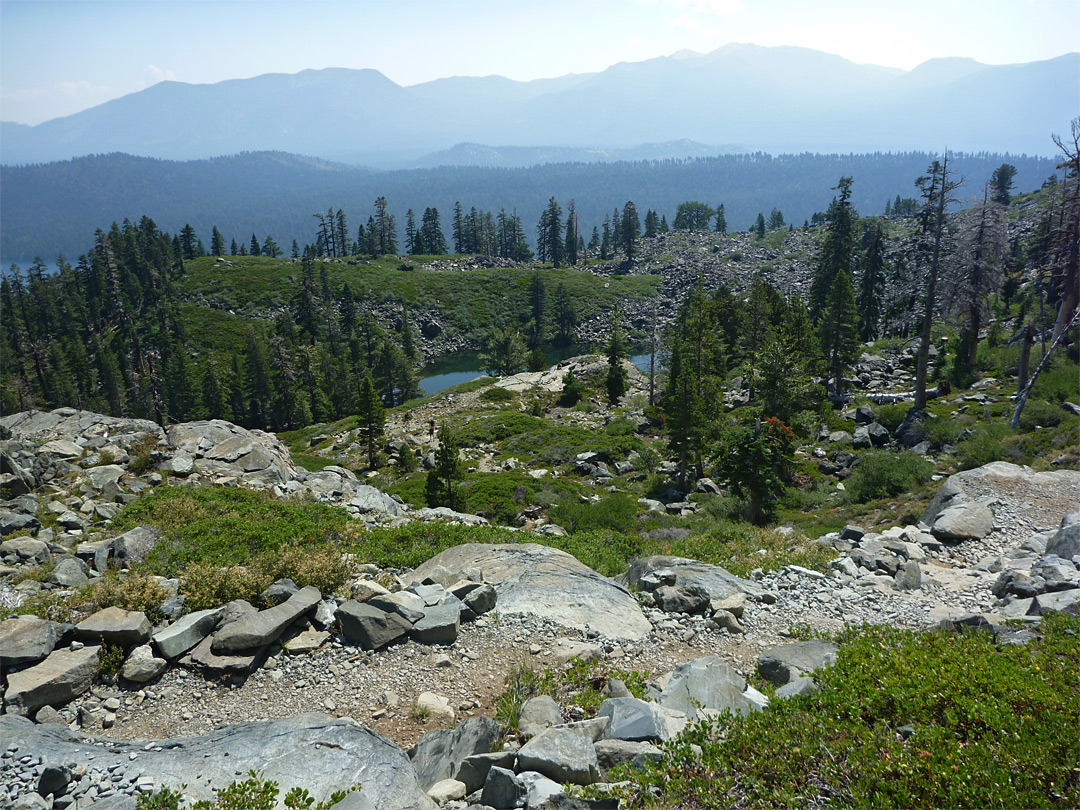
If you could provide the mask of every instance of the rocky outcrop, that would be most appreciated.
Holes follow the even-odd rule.
[[[0,738],[46,762],[80,762],[88,765],[82,778],[92,783],[94,775],[109,774],[107,782],[115,793],[134,794],[142,790],[169,787],[193,799],[214,799],[214,792],[255,770],[278,783],[283,793],[293,787],[305,787],[316,801],[325,801],[333,792],[361,785],[363,799],[381,810],[432,810],[435,806],[420,787],[407,755],[389,740],[347,718],[335,719],[326,715],[310,714],[293,718],[229,726],[201,736],[163,740],[154,744],[111,742],[105,749],[59,725],[36,725],[18,717],[0,716]],[[4,761],[5,768],[17,765]]]
[[[570,629],[591,630],[612,639],[640,639],[649,632],[650,626],[633,596],[621,585],[597,573],[567,553],[537,544],[526,543],[511,545],[467,544],[445,550],[412,572],[412,579],[422,581],[442,569],[455,579],[479,572],[481,580],[496,589],[499,613],[533,615],[552,620]]]
[[[724,599],[739,594],[759,595],[762,589],[754,582],[740,578],[720,567],[681,557],[667,556],[649,556],[633,561],[627,571],[616,579],[633,591],[655,591],[663,585],[696,587],[704,589],[712,600]]]

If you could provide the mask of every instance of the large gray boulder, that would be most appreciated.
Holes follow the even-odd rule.
[[[212,632],[224,612],[224,606],[185,615],[172,624],[153,634],[152,639],[154,645],[162,656],[170,660],[177,658],[195,647]]]
[[[483,581],[495,588],[500,613],[506,615],[533,615],[548,619],[570,629],[591,630],[610,638],[634,640],[644,638],[652,628],[638,604],[625,587],[599,574],[565,552],[531,543],[508,545],[470,544],[455,546],[440,553],[412,572],[411,579],[421,582],[430,576],[436,567],[442,567],[455,579],[466,578],[466,572],[480,569]]]
[[[420,620],[413,625],[411,632],[412,636],[418,641],[425,644],[441,644],[446,645],[453,644],[457,637],[459,629],[461,613],[460,601],[458,604],[445,604],[426,607]]]
[[[469,718],[454,729],[442,729],[426,733],[407,753],[416,772],[419,785],[425,791],[444,779],[456,779],[465,782],[470,792],[480,787],[482,780],[477,783],[475,778],[461,779],[459,773],[465,760],[477,755],[488,754],[499,739],[499,726],[493,719],[487,717]]]
[[[359,512],[364,514],[372,512],[393,516],[400,516],[405,512],[404,508],[390,496],[374,487],[366,485],[360,485],[355,488],[355,494],[349,502],[349,506],[355,507]]]
[[[578,728],[554,727],[545,730],[526,743],[518,752],[517,771],[531,770],[539,772],[557,782],[569,782],[582,785],[591,784],[599,780],[599,769],[593,740]]]
[[[659,696],[658,702],[664,707],[682,712],[692,720],[699,717],[699,708],[720,712],[726,711],[746,715],[762,706],[760,697],[733,668],[717,656],[708,656],[683,663],[676,667]]]
[[[760,655],[757,662],[757,668],[760,675],[770,682],[779,686],[786,684],[812,672],[816,669],[832,665],[836,661],[837,649],[836,645],[824,640],[813,640],[788,643],[771,648]]]
[[[143,562],[152,550],[161,540],[161,536],[153,529],[139,526],[123,533],[112,540],[112,551],[115,558],[123,567],[127,567],[134,563]]]
[[[52,651],[61,636],[61,630],[59,624],[31,615],[7,619],[0,623],[0,667],[6,671],[9,667],[34,663],[47,657]]]
[[[1080,554],[1080,510],[1068,512],[1062,519],[1060,527],[1046,543],[1045,555],[1055,555],[1067,561]]]
[[[288,626],[305,614],[315,609],[323,597],[315,586],[306,586],[284,602],[268,609],[244,616],[236,621],[224,626],[214,635],[211,649],[217,656],[241,653],[264,647],[276,641]]]
[[[659,570],[668,569],[675,573],[675,586],[698,586],[708,592],[710,599],[724,599],[739,593],[755,595],[760,595],[762,589],[756,583],[740,578],[720,567],[681,557],[658,555],[636,559],[626,572],[616,579],[633,591],[651,589],[642,584],[642,579]]]
[[[412,624],[397,613],[390,613],[366,603],[349,600],[338,607],[335,615],[341,625],[343,635],[350,643],[355,644],[366,650],[381,650],[403,637],[411,630]]]
[[[521,737],[526,740],[541,733],[546,729],[563,723],[562,709],[550,695],[540,695],[523,702],[519,713],[518,730]]]
[[[99,662],[100,646],[88,646],[77,650],[64,649],[54,651],[42,662],[8,676],[8,687],[4,694],[5,713],[27,715],[46,705],[52,706],[64,704],[89,690]]]
[[[135,683],[144,683],[152,680],[164,672],[168,667],[168,662],[164,659],[154,656],[153,651],[150,645],[142,645],[132,650],[123,664],[120,674],[125,679]]]
[[[170,427],[168,433],[169,442],[194,460],[201,472],[238,477],[263,485],[279,484],[304,478],[303,473],[293,463],[289,451],[277,437],[260,430],[248,430],[223,420],[207,420],[177,424]]]
[[[87,567],[84,562],[75,557],[63,557],[56,565],[47,578],[46,582],[65,588],[78,588],[88,584]]]
[[[129,647],[149,641],[152,629],[149,621],[143,612],[127,610],[113,606],[98,611],[76,625],[76,637],[81,641],[110,644]]]
[[[605,738],[629,741],[664,741],[674,736],[672,732],[679,729],[673,729],[663,707],[658,704],[631,697],[606,699],[600,706],[597,716],[610,718],[610,722],[605,733]]]
[[[420,788],[407,756],[388,739],[348,718],[335,719],[323,714],[308,714],[290,718],[241,724],[218,729],[201,736],[165,740],[157,743],[112,741],[104,748],[62,726],[32,724],[20,718],[0,717],[0,738],[51,762],[87,762],[92,755],[95,769],[116,774],[140,774],[153,778],[155,786],[172,788],[195,800],[214,800],[213,793],[253,770],[278,783],[282,794],[293,787],[307,788],[315,801],[325,801],[331,793],[361,784],[365,804],[384,810],[434,810],[435,805]]]
[[[978,502],[964,502],[944,509],[936,516],[930,532],[939,539],[949,541],[977,540],[986,537],[993,529],[993,514],[986,504]]]

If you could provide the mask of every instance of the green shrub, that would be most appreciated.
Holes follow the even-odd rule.
[[[128,448],[129,457],[128,470],[135,474],[140,474],[148,471],[153,465],[157,444],[157,438],[154,434],[146,433]]]
[[[532,502],[532,493],[541,487],[539,481],[521,473],[491,473],[480,475],[462,485],[471,511],[487,518],[493,522],[511,524],[522,510]]]
[[[603,497],[599,502],[567,500],[552,509],[552,520],[571,532],[607,530],[618,532],[628,532],[634,528],[638,509],[636,499],[624,493],[613,493]]]
[[[892,433],[902,424],[910,409],[910,405],[899,403],[876,406],[873,409],[876,421],[888,429]]]
[[[1070,360],[1055,356],[1041,373],[1032,390],[1032,398],[1042,399],[1059,404],[1066,401],[1077,402],[1080,385],[1080,366]]]
[[[579,403],[585,396],[586,392],[585,385],[570,371],[563,378],[564,387],[558,400],[558,405],[562,407],[573,407]]]
[[[844,485],[851,499],[860,503],[912,491],[929,480],[933,473],[933,466],[928,460],[908,450],[899,452],[883,451],[870,451],[860,456],[852,475]]]
[[[479,399],[486,402],[495,403],[502,403],[512,401],[515,397],[515,393],[507,389],[496,386],[491,386],[482,391],[479,395]]]
[[[1059,403],[1051,402],[1041,399],[1030,398],[1027,402],[1021,414],[1019,425],[1021,430],[1030,431],[1038,427],[1054,427],[1060,424],[1065,413]]]
[[[125,652],[122,646],[106,643],[101,645],[96,672],[98,677],[110,679],[114,678],[120,671],[123,665],[125,658]]]
[[[990,634],[906,631],[887,626],[852,628],[840,635],[836,664],[814,674],[821,690],[813,695],[771,702],[765,711],[694,724],[666,748],[666,760],[632,776],[645,791],[657,791],[662,806],[716,808],[815,807],[826,794],[829,806],[851,808],[1080,807],[1080,738],[1075,734],[1080,715],[1074,680],[1080,653],[1080,619],[1057,613],[1045,616],[1041,636],[1022,646],[998,645]]]
[[[963,470],[976,468],[995,461],[1009,460],[1011,455],[1003,439],[1015,432],[1004,425],[995,425],[991,426],[980,426],[975,429],[974,435],[957,445],[957,462],[959,469]]]

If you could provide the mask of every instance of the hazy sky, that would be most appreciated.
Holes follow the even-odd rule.
[[[1080,0],[532,0],[293,0],[284,3],[267,0],[183,0],[0,0],[0,119],[32,124],[72,113],[168,79],[198,83],[323,67],[375,68],[399,84],[408,85],[451,75],[501,75],[520,80],[597,71],[621,61],[639,61],[687,49],[705,53],[729,42],[803,46],[838,54],[853,61],[909,69],[933,57],[962,56],[993,64],[1034,61],[1080,49]]]

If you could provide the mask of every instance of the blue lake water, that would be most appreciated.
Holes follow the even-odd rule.
[[[420,387],[424,395],[431,395],[447,388],[467,382],[484,375],[480,353],[476,351],[467,351],[446,356],[435,360],[421,371]],[[550,366],[565,359],[589,352],[589,347],[577,345],[570,346],[544,346],[543,350]],[[630,359],[638,368],[647,373],[649,366],[649,353],[633,355]],[[657,373],[660,369],[659,355],[657,361]]]

